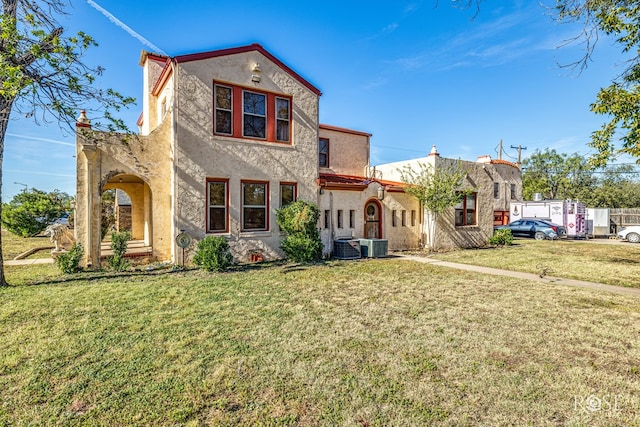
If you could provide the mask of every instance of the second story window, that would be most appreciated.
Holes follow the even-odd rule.
[[[290,103],[289,99],[277,97],[275,98],[276,108],[276,140],[280,142],[289,142],[290,138]]]
[[[292,129],[292,115],[293,101],[292,97],[285,94],[259,91],[227,83],[214,82],[214,110],[213,131],[214,135],[228,136],[233,138],[248,139],[290,144],[293,138]]]
[[[243,136],[263,139],[266,138],[266,123],[267,119],[266,114],[266,96],[263,94],[253,92],[245,91],[243,93]]]
[[[319,160],[319,166],[322,167],[329,167],[329,139],[324,138],[320,138],[319,141],[319,154],[318,152]]]
[[[230,135],[232,134],[232,88],[225,86],[215,85],[215,133]]]

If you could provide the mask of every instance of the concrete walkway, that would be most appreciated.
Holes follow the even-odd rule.
[[[32,259],[10,260],[4,260],[4,265],[7,266],[28,265],[39,264],[51,264],[55,261],[51,258],[39,258],[37,259]]]
[[[504,276],[523,279],[547,284],[562,285],[615,293],[633,296],[640,297],[640,289],[584,281],[550,276],[541,277],[537,274],[512,271],[480,266],[456,263],[425,257],[400,254],[393,254],[402,259],[425,263],[451,268],[493,275]]]

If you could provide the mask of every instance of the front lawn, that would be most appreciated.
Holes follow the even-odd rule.
[[[640,287],[640,245],[628,243],[607,243],[579,240],[538,241],[531,239],[516,239],[513,246],[483,249],[474,249],[437,253],[433,257],[442,260],[538,274],[544,269],[548,275],[573,279],[630,287]]]
[[[104,277],[97,273],[68,276],[69,281],[0,288],[0,425],[113,425],[195,426],[220,425],[474,426],[478,425],[621,426],[640,425],[640,298],[470,273],[406,261],[383,259],[351,262],[332,262],[316,266],[267,266],[214,275],[196,271]]]

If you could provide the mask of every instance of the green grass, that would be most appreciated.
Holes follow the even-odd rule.
[[[640,298],[469,273],[423,264],[389,259],[354,262],[334,262],[310,267],[264,266],[217,275],[198,271],[110,276],[95,273],[50,277],[46,284],[21,285],[0,290],[0,425],[105,425],[204,426],[208,425],[393,426],[445,425],[639,426],[640,388]],[[615,409],[589,410],[585,402],[588,396],[617,402]],[[32,266],[9,271],[10,278],[22,273]]]
[[[569,240],[545,241],[536,241],[532,239],[516,239],[513,246],[494,248],[465,250],[434,254],[433,258],[454,262],[540,274],[542,268],[547,268],[547,275],[607,284],[631,287],[640,287],[640,245],[627,243],[620,244],[598,243],[591,241]]]
[[[30,249],[44,247],[48,247],[53,248],[54,246],[47,237],[42,236],[23,238],[13,234],[3,229],[1,230],[2,248],[3,260],[11,260],[15,257],[25,252]],[[51,249],[44,249],[46,250],[41,250],[27,257],[27,259],[40,258],[51,258]]]

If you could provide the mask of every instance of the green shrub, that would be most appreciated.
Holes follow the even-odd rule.
[[[316,205],[305,201],[300,200],[289,204],[277,211],[277,221],[280,227],[286,234],[286,236],[281,243],[281,247],[288,258],[295,262],[307,262],[316,261],[321,259],[323,246],[321,242],[317,225],[320,214]]]
[[[493,236],[489,240],[489,244],[499,246],[507,246],[512,245],[513,237],[510,229],[499,229],[495,231]]]
[[[37,235],[43,231],[58,218],[67,212],[69,196],[56,190],[49,193],[34,188],[19,193],[8,203],[2,203],[2,227],[13,233],[22,237],[29,237]]]
[[[106,258],[110,268],[114,271],[120,272],[128,269],[131,263],[123,256],[126,254],[128,241],[132,239],[131,233],[127,231],[123,232],[114,232],[111,236],[111,249],[114,254]]]
[[[198,242],[198,243],[195,255],[193,261],[195,265],[208,271],[225,271],[233,262],[233,257],[230,251],[227,239],[221,236],[208,236]]]
[[[61,254],[56,258],[56,264],[61,271],[66,274],[70,274],[75,272],[78,268],[78,265],[84,254],[84,250],[82,244],[76,243],[71,247],[69,251]]]

